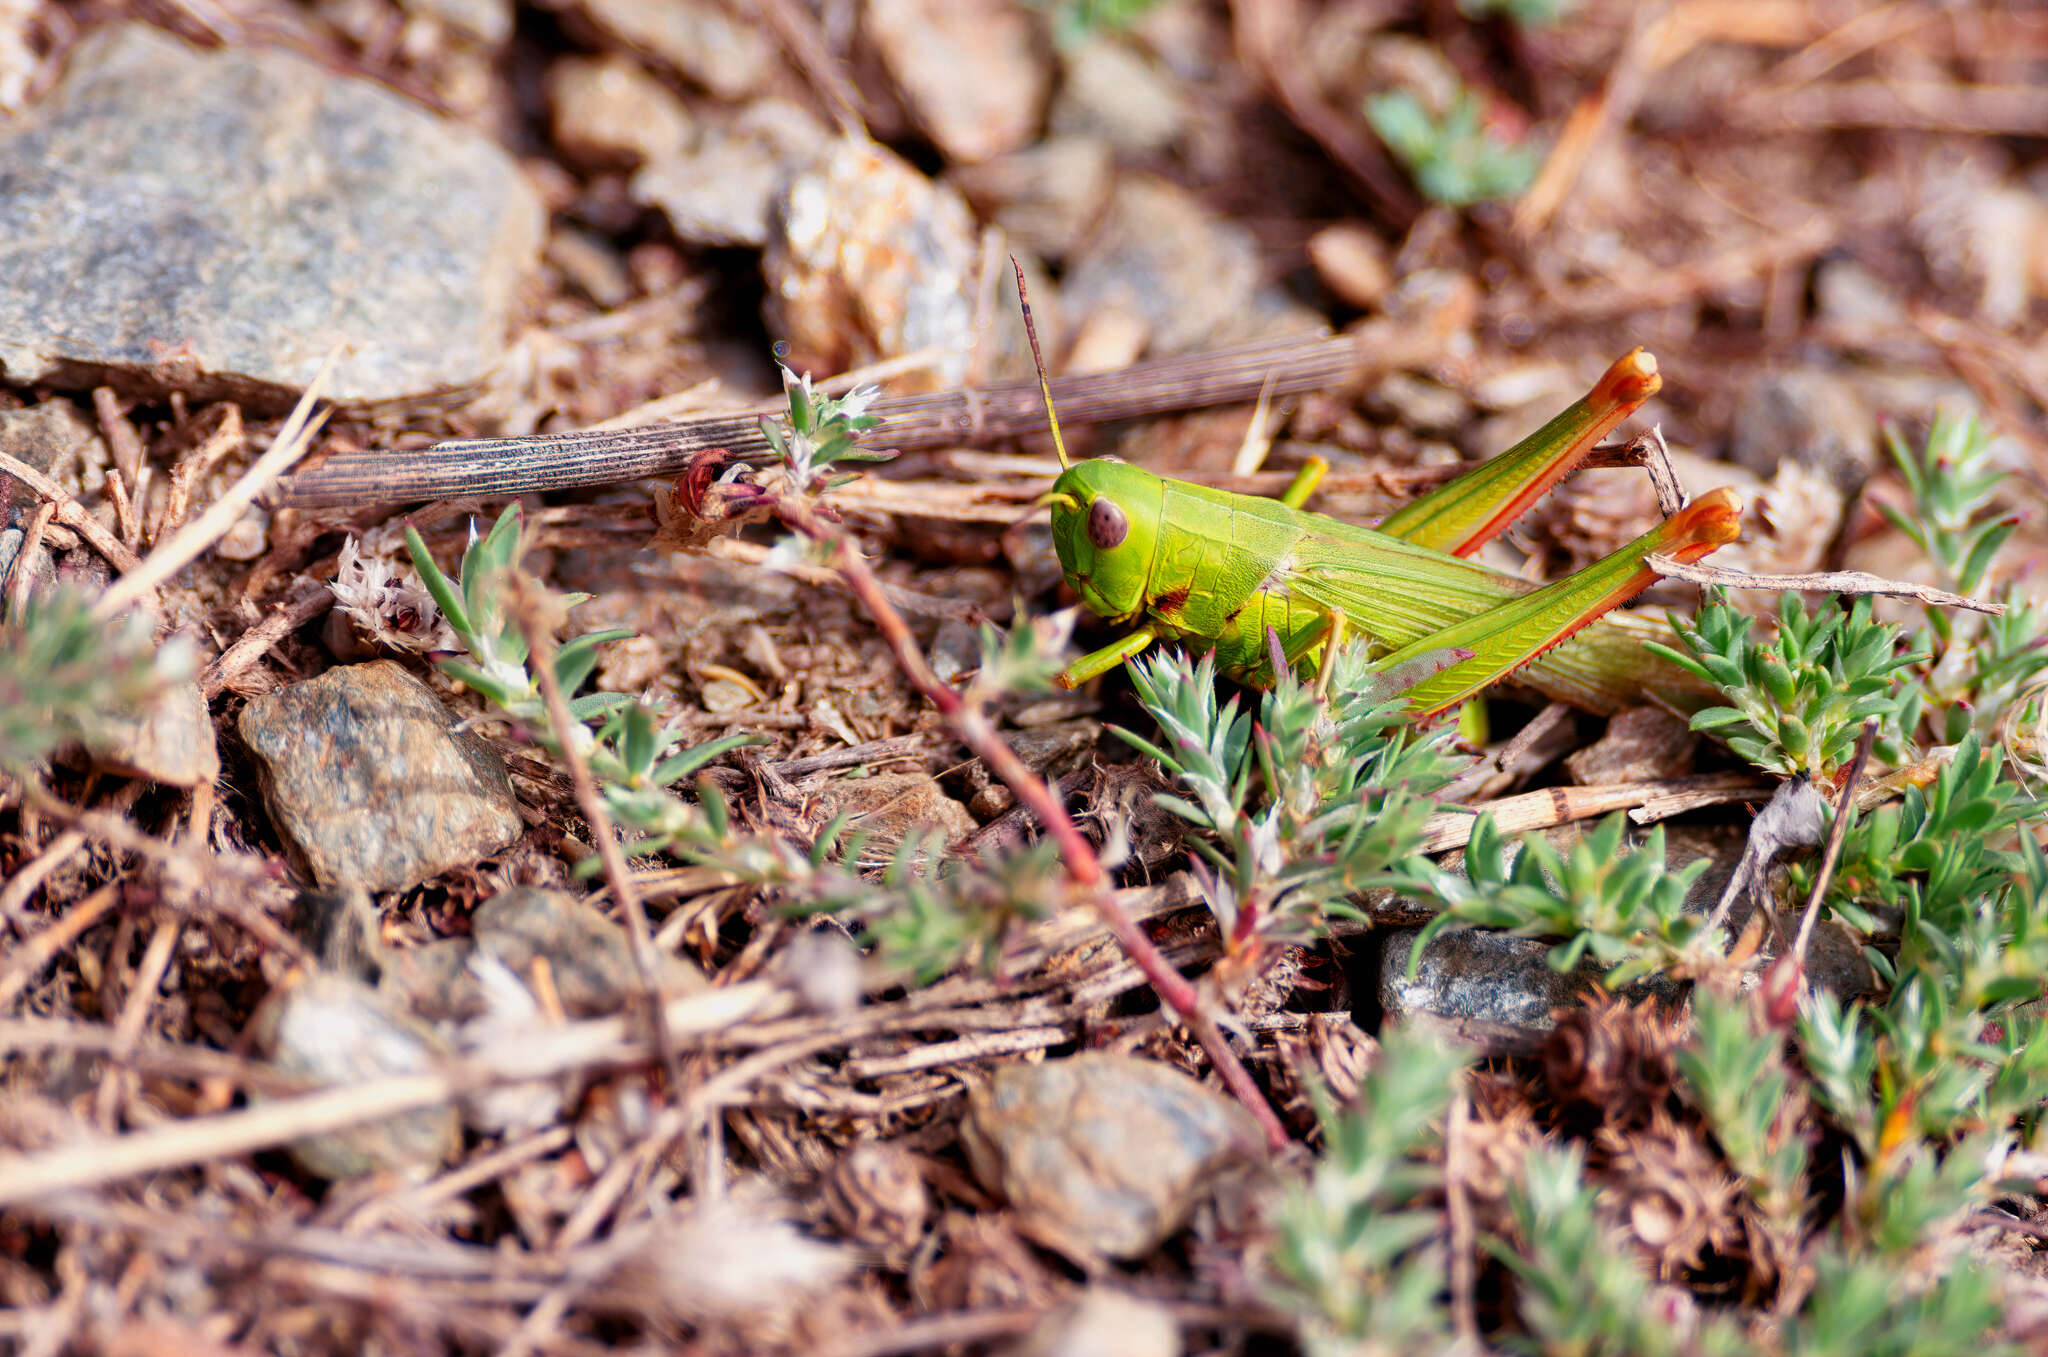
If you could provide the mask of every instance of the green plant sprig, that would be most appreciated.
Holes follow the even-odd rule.
[[[197,656],[190,644],[180,638],[158,645],[154,620],[136,611],[106,622],[96,617],[92,600],[70,589],[46,592],[31,592],[20,614],[0,624],[0,770],[18,775],[63,745],[82,741],[89,744],[108,732],[111,721],[143,711],[159,695],[196,673]]]
[[[1164,650],[1129,666],[1139,701],[1161,730],[1158,742],[1119,727],[1112,731],[1172,773],[1184,793],[1159,796],[1161,806],[1208,835],[1194,839],[1201,890],[1232,949],[1248,957],[1271,945],[1313,938],[1332,914],[1359,917],[1353,898],[1421,849],[1425,821],[1436,808],[1430,794],[1447,785],[1459,767],[1447,729],[1418,734],[1408,723],[1402,703],[1388,700],[1362,643],[1336,649],[1326,693],[1284,671],[1260,698],[1257,717],[1218,695],[1213,661]]]
[[[1418,858],[1403,873],[1396,887],[1440,910],[1416,939],[1410,958],[1411,974],[1429,943],[1448,928],[1465,925],[1505,931],[1521,937],[1562,939],[1549,951],[1549,964],[1560,972],[1574,969],[1588,956],[1607,968],[1603,983],[1614,990],[1654,970],[1709,968],[1720,952],[1718,928],[1708,937],[1701,914],[1686,909],[1688,893],[1709,864],[1703,857],[1674,872],[1667,866],[1662,827],[1652,829],[1639,849],[1624,851],[1629,822],[1617,812],[1561,853],[1540,833],[1507,844],[1490,814],[1480,815],[1465,852],[1462,873]]]
[[[1898,628],[1872,620],[1870,597],[1860,597],[1846,613],[1829,605],[1808,613],[1793,592],[1781,597],[1776,633],[1761,643],[1752,636],[1750,619],[1717,595],[1704,605],[1692,622],[1674,617],[1671,622],[1689,653],[1651,642],[1647,647],[1716,687],[1729,703],[1700,711],[1690,719],[1693,730],[1712,732],[1742,758],[1771,773],[1829,779],[1848,762],[1867,718],[1881,722],[1876,752],[1889,763],[1900,761],[1914,706],[1899,690],[1899,677],[1926,655],[1899,653]]]

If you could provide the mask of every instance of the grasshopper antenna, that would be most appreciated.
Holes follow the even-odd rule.
[[[1040,345],[1030,307],[1024,273],[1015,255],[1009,257],[1015,275],[1023,319],[1035,365],[1038,380],[1056,454],[1063,471],[1071,466],[1064,446]]]

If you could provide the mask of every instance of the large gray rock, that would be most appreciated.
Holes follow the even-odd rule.
[[[106,382],[275,402],[306,384],[332,346],[346,346],[328,391],[342,401],[375,402],[465,386],[484,376],[501,352],[517,283],[537,258],[543,220],[539,199],[504,150],[370,82],[343,77],[287,51],[249,49],[203,52],[144,24],[104,29],[75,48],[58,88],[26,116],[0,127],[0,371],[9,382],[81,386]]]

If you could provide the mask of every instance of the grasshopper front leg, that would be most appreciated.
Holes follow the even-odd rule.
[[[1141,628],[1108,645],[1081,657],[1056,676],[1055,682],[1060,688],[1073,689],[1116,668],[1128,660],[1134,658],[1150,646],[1157,636],[1150,628]]]

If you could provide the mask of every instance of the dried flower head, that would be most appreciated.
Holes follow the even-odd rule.
[[[456,637],[417,574],[379,557],[362,557],[356,538],[347,538],[338,557],[335,580],[330,586],[339,609],[353,621],[365,640],[384,649],[412,653],[425,653],[457,650]]]
[[[1583,1006],[1561,1011],[1542,1052],[1548,1088],[1567,1111],[1580,1112],[1608,1126],[1641,1125],[1666,1102],[1674,1080],[1670,1054],[1677,1043],[1670,1019],[1651,998],[1632,1005],[1616,998],[1596,997]]]
[[[885,1250],[893,1256],[907,1255],[923,1238],[933,1205],[921,1170],[914,1156],[896,1144],[868,1141],[850,1146],[823,1178],[821,1186],[829,1217],[847,1238]]]
[[[1630,1130],[1604,1126],[1594,1141],[1609,1162],[1605,1179],[1614,1196],[1629,1237],[1641,1248],[1660,1278],[1670,1280],[1682,1271],[1698,1267],[1708,1252],[1732,1252],[1743,1242],[1740,1188],[1724,1162],[1706,1145],[1697,1129],[1660,1114],[1648,1127]]]

